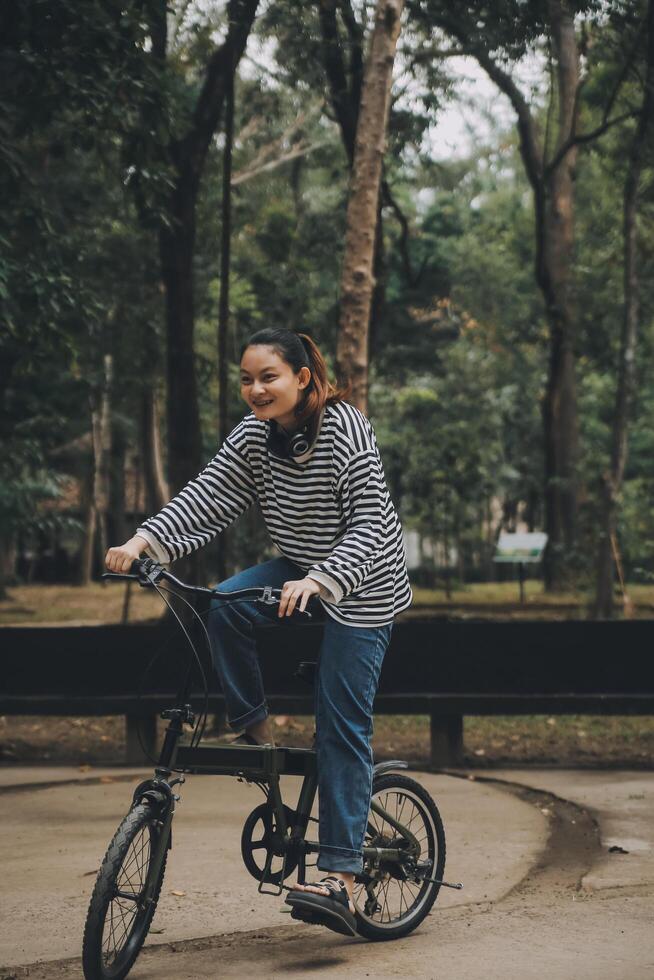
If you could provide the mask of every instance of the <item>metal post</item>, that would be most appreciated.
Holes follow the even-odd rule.
[[[459,766],[463,764],[463,715],[444,715],[432,711],[430,718],[431,752],[431,765],[435,767],[442,767]]]
[[[152,765],[157,758],[157,714],[140,715],[128,713],[125,717],[126,726],[125,764],[130,765]],[[150,759],[144,752],[149,753]]]

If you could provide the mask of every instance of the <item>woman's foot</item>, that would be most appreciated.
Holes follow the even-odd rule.
[[[275,745],[269,720],[266,719],[248,728],[241,734],[229,740],[228,744],[233,745],[247,745],[254,746]]]
[[[262,720],[253,724],[246,729],[246,734],[255,740],[257,744],[262,745],[268,744],[275,745],[270,718],[267,717]]]
[[[354,875],[346,872],[329,872],[328,876],[330,880],[343,881],[349,901],[349,911],[354,915],[355,909],[353,902],[353,893]],[[332,886],[320,883],[310,884],[302,884],[298,882],[293,886],[293,890],[313,892],[314,893],[329,896],[333,890]]]
[[[357,924],[354,907],[346,878],[352,879],[351,875],[344,876],[341,872],[334,875],[328,875],[319,882],[307,884],[299,884],[290,889],[285,900],[291,907],[291,916],[306,923],[322,925],[340,934],[352,937],[357,936]]]

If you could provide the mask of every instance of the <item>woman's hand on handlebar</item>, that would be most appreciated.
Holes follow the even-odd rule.
[[[311,595],[318,595],[320,592],[320,587],[317,581],[308,577],[306,577],[301,580],[294,580],[284,583],[278,612],[279,617],[292,614],[298,601],[299,601],[299,610],[304,612],[308,601]]]
[[[141,553],[147,545],[146,541],[138,535],[134,535],[131,539],[121,546],[113,547],[108,550],[105,559],[105,564],[108,570],[112,572],[122,574],[129,573],[133,562],[140,557]]]

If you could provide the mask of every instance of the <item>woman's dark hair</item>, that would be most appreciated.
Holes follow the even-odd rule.
[[[303,333],[297,333],[287,328],[268,327],[255,332],[242,346],[240,355],[241,359],[248,346],[263,345],[271,347],[292,369],[297,375],[302,367],[309,367],[312,377],[295,409],[295,414],[299,422],[303,423],[320,413],[325,405],[330,405],[346,399],[352,392],[352,382],[348,381],[344,387],[340,387],[329,381],[327,374],[327,366],[320,350],[311,337]]]

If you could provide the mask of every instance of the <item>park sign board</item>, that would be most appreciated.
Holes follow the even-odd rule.
[[[496,552],[493,559],[495,562],[518,563],[535,563],[541,560],[543,551],[547,542],[547,534],[543,532],[532,532],[506,533],[502,532],[496,546]]]

